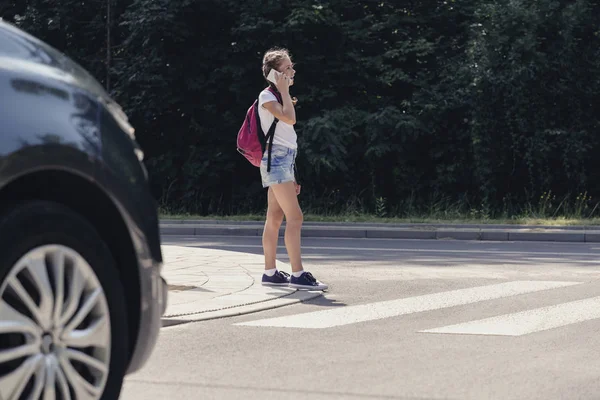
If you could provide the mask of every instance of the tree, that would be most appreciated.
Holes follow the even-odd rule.
[[[599,71],[597,18],[599,6],[593,2],[581,0],[575,2],[561,1],[528,2],[524,1],[496,1],[483,4],[477,14],[478,22],[468,55],[472,76],[472,112],[471,134],[474,145],[475,167],[482,190],[492,205],[499,205],[507,195],[514,195],[520,204],[536,199],[545,192],[565,193],[583,191],[589,183],[590,172],[597,175],[598,166],[592,155],[598,148],[598,103],[593,100],[600,89],[597,75]]]

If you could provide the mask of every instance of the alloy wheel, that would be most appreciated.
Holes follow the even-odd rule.
[[[11,268],[0,288],[0,398],[7,399],[27,398],[48,400],[97,399],[103,394],[109,372],[111,343],[110,315],[105,293],[93,269],[81,255],[72,249],[61,245],[45,245],[30,250]]]

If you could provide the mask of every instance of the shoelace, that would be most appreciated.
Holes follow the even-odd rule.
[[[285,278],[291,277],[290,276],[290,274],[286,273],[288,272],[282,271],[277,271],[279,275],[284,277]]]
[[[305,272],[305,276],[308,281],[312,283],[316,283],[317,281],[310,272]]]

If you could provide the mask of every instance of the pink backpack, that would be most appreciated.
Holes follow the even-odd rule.
[[[275,118],[267,134],[265,136],[260,120],[258,110],[258,98],[248,110],[244,121],[238,133],[237,140],[237,151],[243,155],[252,165],[259,167],[267,144],[269,144],[268,161],[267,171],[270,171],[271,161],[271,149],[275,130],[278,119]],[[282,104],[280,93],[271,87],[267,89],[274,94],[280,104]]]

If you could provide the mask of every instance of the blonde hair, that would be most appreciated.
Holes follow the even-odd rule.
[[[265,81],[272,69],[277,69],[283,60],[287,58],[291,58],[289,51],[287,49],[275,47],[270,49],[264,54],[263,59],[262,70]]]

